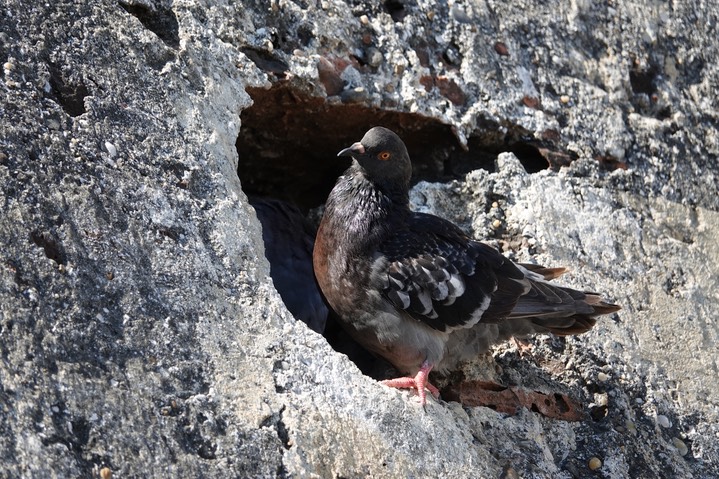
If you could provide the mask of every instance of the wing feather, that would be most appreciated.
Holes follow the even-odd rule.
[[[495,310],[510,310],[526,287],[521,281],[525,277],[512,263],[493,248],[473,240],[467,236],[453,224],[435,216],[413,213],[406,229],[398,231],[380,246],[380,253],[387,265],[385,270],[386,278],[382,278],[383,294],[396,307],[405,311],[414,318],[440,331],[462,327],[470,327],[478,322],[495,301]],[[502,292],[495,294],[501,282]],[[509,284],[510,279],[514,280],[514,285]]]

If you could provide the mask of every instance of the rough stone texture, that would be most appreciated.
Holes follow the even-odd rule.
[[[517,473],[522,477],[719,477],[719,398],[716,381],[719,204],[717,90],[719,86],[717,12],[712,2],[628,2],[598,6],[590,2],[338,2],[64,1],[40,3],[5,0],[0,11],[1,102],[0,107],[0,465],[1,477],[98,477],[105,466],[117,477],[497,477]],[[284,82],[296,94],[318,97],[330,108],[356,104],[357,123],[345,136],[357,138],[382,109],[402,112],[382,117],[417,137],[432,120],[450,125],[471,158],[490,145],[499,156],[495,172],[476,170],[457,182],[417,185],[412,196],[416,205],[449,217],[519,259],[572,267],[569,284],[596,288],[624,306],[618,321],[604,320],[590,334],[564,341],[539,338],[522,358],[511,344],[465,368],[465,376],[487,374],[505,384],[567,394],[588,404],[586,420],[567,423],[524,410],[513,416],[451,402],[430,403],[424,413],[410,393],[382,388],[286,312],[268,276],[259,226],[238,181],[236,141],[241,129],[240,113],[253,102],[246,91]],[[333,149],[343,147],[329,122],[318,124],[298,100],[298,110],[286,112]],[[527,175],[525,148],[501,150],[504,143],[529,145],[557,169]],[[598,473],[587,470],[592,455],[603,460]],[[295,138],[290,131],[277,131],[275,137]]]

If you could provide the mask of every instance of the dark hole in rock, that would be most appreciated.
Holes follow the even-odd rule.
[[[630,70],[629,74],[630,84],[634,95],[630,100],[636,111],[645,116],[651,116],[660,119],[666,119],[671,117],[673,113],[670,105],[663,102],[660,95],[657,93],[661,80],[660,69],[653,65],[644,69],[636,67]]]
[[[283,420],[282,416],[284,411],[284,407],[280,410],[279,417],[277,423],[277,434],[282,443],[284,448],[289,450],[291,447],[291,442],[289,434],[289,429]]]
[[[277,82],[270,89],[252,88],[247,90],[255,103],[241,113],[241,130],[236,142],[239,157],[238,172],[244,193],[248,194],[262,224],[266,255],[270,263],[273,281],[289,310],[316,331],[321,331],[335,349],[349,356],[364,373],[376,378],[388,377],[397,374],[387,362],[374,358],[345,333],[331,313],[325,313],[326,326],[319,328],[316,321],[318,308],[311,306],[319,294],[312,271],[311,256],[315,228],[308,228],[303,216],[311,209],[323,205],[338,176],[351,164],[349,159],[336,157],[337,152],[362,138],[366,130],[373,126],[382,125],[398,133],[406,143],[413,162],[413,183],[420,181],[447,181],[460,178],[470,171],[480,168],[493,171],[498,153],[509,151],[515,153],[528,171],[534,172],[549,166],[537,147],[528,138],[528,132],[518,127],[503,127],[489,120],[481,123],[477,133],[468,139],[467,148],[462,148],[451,128],[435,119],[414,114],[369,107],[355,103],[333,103],[292,86],[286,82]],[[276,200],[287,202],[282,207]],[[314,311],[309,316],[301,312]]]
[[[282,60],[272,55],[272,53],[263,50],[255,49],[250,47],[246,47],[241,49],[242,52],[249,57],[256,66],[265,72],[273,74],[277,76],[282,76],[289,68],[288,64]]]
[[[372,126],[381,125],[396,131],[405,141],[413,162],[413,183],[420,181],[447,181],[460,178],[470,171],[479,168],[493,171],[496,158],[499,153],[509,151],[514,152],[528,171],[536,172],[549,166],[536,141],[526,140],[527,132],[518,128],[508,128],[506,132],[493,122],[484,122],[476,134],[469,138],[467,148],[463,149],[450,127],[435,119],[414,114],[369,107],[359,104],[329,103],[324,99],[293,88],[282,82],[269,89],[251,88],[247,90],[255,103],[241,113],[242,127],[236,143],[239,156],[238,173],[245,193],[282,199],[297,205],[304,212],[323,203],[337,178],[351,164],[349,159],[336,157],[337,152],[362,138],[364,132]]]
[[[297,30],[297,36],[302,46],[308,46],[315,36],[312,30],[312,25],[300,25]]]
[[[413,163],[413,183],[423,180],[444,182],[460,178],[474,169],[494,170],[496,157],[503,152],[513,152],[528,172],[533,173],[552,167],[556,169],[573,161],[574,156],[561,153],[554,142],[534,139],[528,131],[512,125],[502,127],[491,121],[480,122],[477,132],[468,139],[467,148],[462,148],[451,128],[435,119],[414,114],[369,107],[354,103],[332,103],[290,86],[284,82],[278,82],[271,89],[251,88],[247,90],[255,103],[241,113],[242,128],[236,142],[239,158],[238,172],[244,191],[249,194],[283,199],[298,206],[303,212],[323,204],[337,178],[350,164],[350,159],[336,157],[337,152],[362,138],[365,131],[373,126],[382,125],[398,133],[406,144]]]
[[[605,406],[597,406],[590,409],[590,415],[593,421],[599,421],[603,419],[607,416],[608,412],[608,408]]]
[[[555,393],[554,396],[556,406],[558,411],[563,414],[568,412],[571,409],[564,396],[560,395],[562,394]],[[550,405],[552,404],[547,404]]]
[[[175,49],[179,48],[179,26],[176,15],[172,9],[160,7],[155,9],[151,9],[144,5],[130,4],[122,1],[118,3],[125,11],[134,16],[148,29],[154,33],[169,47]]]
[[[392,129],[402,136],[412,156],[415,180],[436,178],[443,175],[445,161],[451,152],[461,149],[449,127],[435,120],[417,115],[366,107],[358,104],[330,104],[323,99],[281,84],[269,89],[247,89],[255,103],[243,112],[241,116],[242,127],[236,144],[239,155],[238,174],[246,193],[283,199],[297,205],[304,211],[323,204],[338,176],[350,165],[350,159],[337,157],[337,152],[362,138],[365,131],[373,126],[382,125]]]
[[[43,248],[45,256],[59,264],[66,264],[66,258],[64,250],[60,244],[50,233],[46,232],[34,231],[30,233],[30,240],[36,245]]]
[[[384,3],[385,8],[391,17],[395,22],[402,22],[408,13],[403,4],[401,0],[386,0]]]
[[[635,94],[642,93],[650,95],[656,91],[656,87],[654,81],[657,73],[653,67],[646,70],[634,69],[630,70],[629,75],[630,82],[632,89]]]
[[[525,169],[529,173],[535,173],[548,168],[549,167],[549,163],[546,158],[542,155],[537,147],[527,142],[516,142],[511,145],[509,145],[508,150],[515,154]]]
[[[74,82],[66,79],[60,67],[52,64],[48,64],[50,76],[49,81],[53,97],[69,116],[76,117],[85,113],[86,111],[84,103],[84,98],[89,95],[89,91],[83,82],[79,81]]]
[[[73,448],[78,452],[82,450],[84,446],[86,446],[89,440],[90,436],[90,431],[91,427],[89,422],[83,418],[80,418],[76,420],[71,422],[73,435],[74,436],[72,440]]]
[[[197,449],[197,455],[203,459],[212,460],[216,459],[216,445],[212,443],[208,440],[203,441],[205,442],[200,443]]]

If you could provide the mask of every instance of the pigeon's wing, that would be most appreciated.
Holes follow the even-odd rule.
[[[413,213],[405,228],[401,229],[383,243],[379,249],[382,267],[376,272],[380,288],[387,299],[397,308],[405,311],[414,318],[440,331],[472,326],[479,321],[492,322],[508,316],[521,296],[530,291],[531,286],[525,278],[525,273],[494,249],[482,243],[472,240],[453,224],[435,216],[418,213]]]

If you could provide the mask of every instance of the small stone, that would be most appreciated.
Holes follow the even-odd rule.
[[[435,12],[432,10],[428,12],[427,12],[426,16],[428,20],[432,21],[433,20],[435,16]]]
[[[445,50],[444,57],[450,64],[456,65],[460,65],[462,60],[460,51],[454,46],[452,45]]]
[[[111,469],[107,467],[103,467],[100,471],[100,475],[101,479],[111,479],[112,477],[112,473]]]
[[[688,448],[686,444],[679,438],[676,437],[672,439],[672,441],[673,445],[681,456],[685,456],[688,452]]]
[[[419,82],[424,88],[426,92],[427,92],[431,91],[434,86],[434,78],[430,75],[424,75],[419,78]]]
[[[498,41],[494,44],[494,48],[495,52],[501,56],[509,56],[509,53],[507,45],[503,42]]]
[[[605,382],[609,379],[609,375],[603,372],[599,372],[597,376],[597,380],[601,382]]]
[[[460,105],[464,104],[466,100],[466,96],[459,85],[451,78],[443,75],[438,75],[435,80],[435,83],[441,94],[448,99],[455,105]]]
[[[658,424],[662,427],[664,428],[668,428],[672,425],[671,424],[668,418],[664,415],[658,415],[656,419]]]
[[[593,457],[589,459],[588,464],[589,469],[594,471],[597,470],[602,467],[602,461],[597,457]]]
[[[360,103],[366,101],[369,95],[366,89],[362,87],[358,87],[343,91],[340,96],[343,103]]]
[[[372,47],[367,50],[367,63],[373,67],[377,67],[381,64],[383,60],[383,56],[381,52],[376,48]]]
[[[344,87],[344,83],[338,71],[338,67],[344,68],[344,65],[338,65],[332,62],[331,60],[320,56],[317,66],[319,79],[324,87],[328,97],[340,94]]]
[[[633,421],[627,421],[625,425],[628,432],[636,436],[637,430],[636,426]]]
[[[359,18],[361,24],[366,26],[367,25],[369,24],[369,19],[367,15],[361,15]]]
[[[563,104],[568,104],[570,101],[570,97],[567,95],[561,95],[560,98],[560,102]]]
[[[557,130],[553,129],[547,129],[541,132],[541,138],[545,140],[558,141],[562,138],[560,134]]]
[[[105,142],[105,144],[104,145],[110,157],[115,157],[117,154],[117,150],[115,146],[115,145],[110,142]]]
[[[541,105],[540,99],[534,96],[530,95],[525,95],[522,100],[522,103],[526,106],[533,109],[538,109],[542,106]]]

